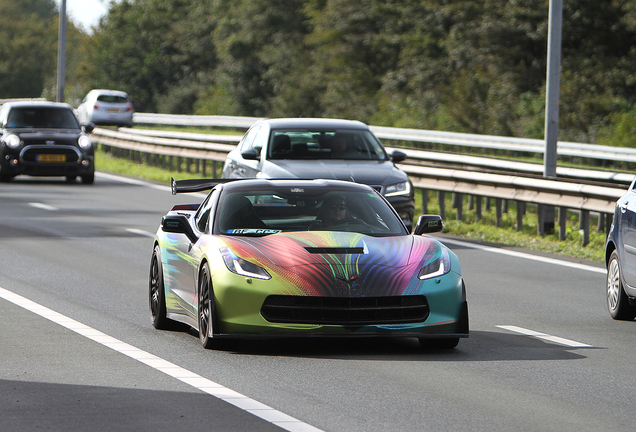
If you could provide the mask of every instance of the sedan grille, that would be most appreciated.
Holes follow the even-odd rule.
[[[356,298],[295,296],[273,295],[267,297],[261,309],[261,314],[268,321],[286,323],[349,325],[395,324],[421,322],[425,321],[429,314],[429,307],[425,296],[364,297]]]

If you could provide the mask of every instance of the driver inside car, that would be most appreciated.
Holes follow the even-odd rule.
[[[331,196],[324,201],[318,213],[317,219],[322,220],[322,227],[325,228],[334,225],[343,220],[351,217],[348,213],[345,197],[340,196]]]

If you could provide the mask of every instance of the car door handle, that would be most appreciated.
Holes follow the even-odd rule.
[[[628,210],[627,209],[629,202],[623,202],[625,203],[621,203],[619,207],[620,207],[622,213],[624,213]]]

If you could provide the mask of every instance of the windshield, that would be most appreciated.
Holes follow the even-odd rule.
[[[389,206],[379,195],[372,191],[332,190],[288,187],[274,190],[255,190],[226,193],[219,199],[218,219],[214,229],[216,234],[243,235],[258,236],[286,232],[319,230],[353,232],[378,236],[391,236],[407,234],[401,222]]]
[[[7,128],[35,128],[39,129],[43,128],[64,129],[79,129],[80,127],[74,113],[70,109],[55,107],[13,107],[8,115],[7,122]]]
[[[272,160],[281,159],[334,159],[357,160],[388,160],[387,155],[378,139],[369,130],[332,130],[328,131],[288,130],[275,130],[271,133],[268,154],[268,159]]]

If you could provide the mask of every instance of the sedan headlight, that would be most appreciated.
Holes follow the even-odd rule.
[[[385,196],[410,195],[411,190],[411,186],[409,181],[405,181],[387,186],[385,190]]]
[[[267,280],[272,278],[266,270],[259,266],[249,262],[235,255],[228,247],[225,247],[220,249],[221,254],[228,269],[234,273],[243,276]]]
[[[450,271],[450,259],[449,255],[448,250],[444,248],[439,248],[440,253],[433,256],[425,264],[418,276],[420,280],[423,280],[442,276]]]
[[[86,149],[91,147],[92,145],[92,140],[87,136],[83,135],[79,137],[78,142],[79,146],[82,148]]]
[[[17,135],[13,134],[9,134],[5,139],[5,144],[6,142],[7,146],[14,149],[19,147],[21,143],[20,139]]]

